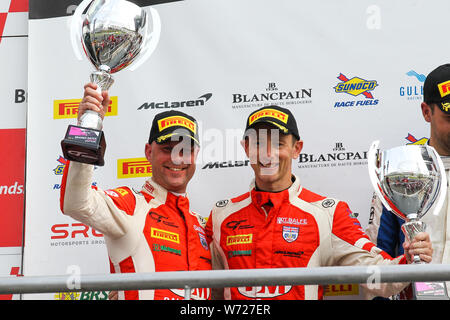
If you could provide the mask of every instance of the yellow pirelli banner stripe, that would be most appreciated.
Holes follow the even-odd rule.
[[[67,99],[63,100],[54,100],[53,107],[53,119],[64,119],[77,118],[79,104],[81,103],[82,99]],[[105,116],[118,116],[118,97],[113,95],[110,99],[110,103],[106,112]]]
[[[332,285],[328,285],[325,291],[324,295],[327,296],[340,296],[355,295],[359,295],[359,284],[334,284]]]
[[[152,176],[152,167],[149,161],[145,158],[130,158],[126,159],[117,159],[117,176],[119,179],[124,178],[129,178],[148,177]]]

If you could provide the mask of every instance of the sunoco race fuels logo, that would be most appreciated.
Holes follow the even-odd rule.
[[[418,139],[412,135],[413,134],[408,133],[407,137],[404,138],[408,141],[407,145],[423,145],[427,144],[429,138],[423,137],[419,139]]]
[[[335,102],[334,108],[351,107],[373,106],[378,104],[379,100],[373,98],[372,92],[378,85],[377,80],[366,80],[362,78],[358,77],[349,78],[341,73],[337,78],[341,81],[334,88],[336,93],[340,94],[343,93],[350,95],[356,98],[360,96],[366,97],[362,100],[353,100],[341,101]]]

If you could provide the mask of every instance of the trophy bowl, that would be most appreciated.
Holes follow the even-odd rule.
[[[75,44],[77,39],[81,39],[82,46],[85,54],[96,70],[91,73],[90,78],[91,82],[97,84],[97,91],[100,93],[110,88],[114,81],[111,74],[115,73],[129,66],[132,71],[143,63],[153,52],[159,40],[161,25],[158,13],[155,9],[150,8],[150,18],[144,9],[133,3],[125,0],[83,0],[74,13],[71,24],[71,38],[74,51],[80,57]],[[103,130],[103,120],[97,112],[87,109],[79,119],[77,126],[69,125],[65,138],[61,143],[64,157],[69,160],[98,165],[104,165],[104,153],[106,146]],[[80,17],[89,4],[91,4],[83,19]]]
[[[142,8],[131,2],[124,0],[93,0],[85,16],[81,23],[81,41],[85,54],[96,69],[96,71],[92,72],[90,78],[92,82],[98,85],[98,92],[108,90],[114,82],[112,74],[117,72],[132,64],[143,51],[147,51],[150,46],[152,37],[149,28],[149,20],[146,11]],[[102,121],[97,113],[87,110],[80,119],[80,126],[101,129],[102,125]],[[155,18],[155,11],[152,11],[152,19],[150,19],[153,25],[152,29],[159,33],[160,26],[159,18]],[[159,35],[152,41],[158,41]]]
[[[108,73],[114,73],[123,69],[133,62],[139,54],[141,50],[148,31],[146,27],[147,21],[147,15],[145,10],[130,2],[123,0],[95,0],[91,5],[82,23],[81,39],[84,50],[87,56],[92,63],[98,70],[102,70]]]
[[[419,220],[434,206],[435,213],[439,212],[445,199],[446,189],[446,179],[445,170],[441,159],[433,147],[426,145],[413,145],[401,146],[382,151],[378,149],[379,141],[374,141],[371,146],[368,153],[368,167],[370,179],[375,192],[385,207],[406,222],[401,227],[407,239],[411,241],[417,233],[425,231],[425,223]],[[414,263],[420,263],[420,257],[414,257]]]

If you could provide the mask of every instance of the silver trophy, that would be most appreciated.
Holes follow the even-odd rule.
[[[397,147],[383,151],[378,150],[379,141],[373,141],[368,153],[368,166],[370,179],[376,194],[386,208],[405,221],[401,228],[407,240],[411,242],[417,233],[426,231],[426,224],[419,220],[432,209],[437,216],[444,203],[447,191],[447,181],[444,166],[440,157],[433,147],[426,145],[410,145]],[[448,299],[446,292],[446,286],[444,282],[417,282],[412,285],[412,292],[406,291],[399,295],[411,299],[424,300],[435,299]],[[413,263],[417,264],[422,263],[419,256],[413,256]]]
[[[91,82],[96,83],[98,87],[97,92],[108,90],[114,81],[111,75],[129,66],[129,70],[134,70],[146,60],[153,52],[159,40],[161,25],[159,16],[155,8],[150,8],[150,15],[142,8],[126,0],[84,0],[76,9],[71,22],[71,38],[73,47],[78,59],[82,59],[77,44],[80,39],[84,52],[96,69],[90,76]],[[99,165],[103,165],[103,155],[105,147],[102,120],[97,112],[87,110],[79,120],[78,126],[69,126],[66,137],[62,142],[63,151],[66,159]],[[90,3],[90,6],[83,19],[82,14]]]
[[[432,146],[424,145],[410,145],[397,147],[383,151],[378,150],[379,141],[373,141],[368,153],[368,167],[370,179],[376,194],[386,208],[405,221],[401,228],[407,240],[411,241],[420,232],[425,232],[426,224],[419,220],[434,206],[434,212],[438,213],[445,200],[447,183],[444,166],[440,157]],[[413,256],[413,263],[421,263],[419,256]]]

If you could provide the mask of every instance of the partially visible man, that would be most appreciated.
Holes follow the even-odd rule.
[[[213,269],[239,269],[305,267],[386,264],[407,263],[412,255],[417,254],[425,261],[430,261],[432,251],[428,235],[421,232],[412,243],[405,244],[407,254],[394,259],[370,242],[356,217],[345,202],[319,195],[303,187],[298,177],[292,173],[292,160],[298,158],[304,144],[300,138],[295,118],[289,110],[278,106],[271,106],[262,108],[250,114],[246,123],[246,133],[242,143],[251,164],[255,177],[248,192],[238,197],[217,202],[210,215],[206,229],[212,253]],[[287,286],[271,287],[250,287],[228,288],[219,292],[216,298],[235,299],[323,299],[323,287],[316,285]],[[385,296],[401,290],[406,284],[380,284],[377,293]]]
[[[444,165],[447,176],[447,181],[450,182],[450,78],[450,64],[444,64],[431,71],[425,81],[423,90],[424,100],[421,104],[421,109],[424,120],[430,124],[430,138],[426,143],[435,148],[441,158]],[[391,212],[386,209],[375,195],[372,200],[371,210],[368,228],[366,231],[370,238],[377,246],[390,254],[403,254],[403,245],[405,238],[400,228],[404,221]],[[450,227],[448,193],[450,190],[447,184],[447,196],[441,210],[437,215],[433,214],[434,207],[431,208],[430,212],[420,219],[427,224],[427,231],[430,235],[433,249],[432,263],[450,263]],[[447,295],[449,295],[450,282],[447,282]]]
[[[62,181],[61,194],[61,209],[63,213],[98,230],[104,234],[110,261],[111,271],[116,273],[201,270],[211,269],[211,258],[205,235],[205,219],[191,211],[186,193],[187,186],[195,171],[195,162],[199,149],[197,121],[193,117],[178,111],[168,111],[156,115],[152,123],[149,139],[145,146],[145,156],[152,166],[152,177],[147,180],[139,192],[125,186],[104,191],[99,188],[91,186],[94,166],[71,161],[66,165]],[[109,102],[108,92],[96,93],[96,85],[90,83],[85,86],[84,97],[79,107],[79,118],[88,109],[96,111],[103,117]],[[151,290],[119,291],[119,299],[184,299],[184,290]],[[195,289],[192,294],[192,299],[210,299],[210,289]]]

